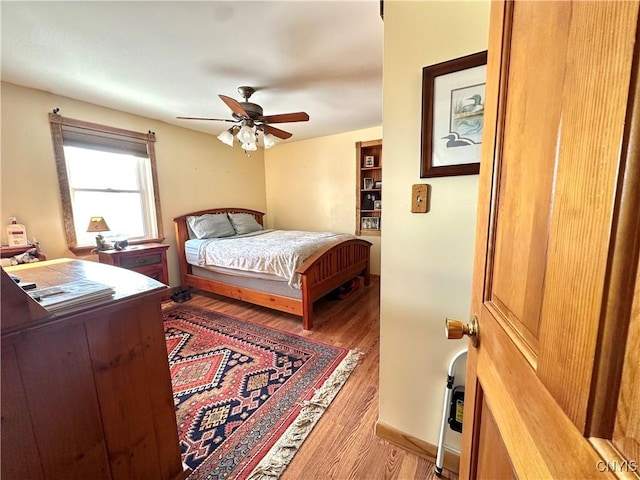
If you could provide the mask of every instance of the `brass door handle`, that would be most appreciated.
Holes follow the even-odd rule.
[[[476,316],[474,315],[470,322],[465,325],[462,321],[448,318],[445,321],[445,334],[448,339],[461,339],[464,335],[468,336],[473,346],[477,346],[478,340],[478,324]]]

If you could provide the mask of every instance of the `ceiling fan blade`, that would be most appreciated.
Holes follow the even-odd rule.
[[[291,137],[292,135],[291,133],[284,131],[266,124],[262,126],[262,127],[265,133],[269,133],[281,139],[287,139]]]
[[[221,94],[218,95],[225,104],[230,108],[232,112],[241,117],[249,117],[249,116],[242,106],[234,99],[230,97]]]
[[[281,114],[271,115],[263,117],[263,121],[267,123],[281,123],[296,122],[309,121],[309,115],[304,112],[296,112],[294,113]]]
[[[198,120],[216,121],[231,122],[235,123],[236,121],[237,120],[226,119],[212,118],[194,117],[190,117],[178,116],[177,119]]]

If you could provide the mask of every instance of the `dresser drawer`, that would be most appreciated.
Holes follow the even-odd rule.
[[[124,268],[132,269],[133,268],[147,266],[152,265],[161,264],[163,260],[163,253],[152,253],[154,254],[149,254],[137,256],[127,257],[120,259],[120,266]]]
[[[165,273],[164,269],[162,265],[151,265],[147,266],[137,267],[133,270],[166,284],[165,277]]]

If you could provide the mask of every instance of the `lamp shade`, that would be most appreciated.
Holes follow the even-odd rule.
[[[264,149],[268,149],[276,145],[277,143],[277,137],[269,133],[265,134],[263,139],[264,143]]]
[[[230,129],[223,132],[217,137],[220,141],[229,146],[233,146],[234,138],[233,133],[232,135],[231,129]]]
[[[245,144],[250,143],[255,144],[256,142],[255,138],[255,134],[252,128],[246,125],[243,125],[238,132],[236,136],[241,143]]]
[[[245,123],[244,125],[240,126],[236,125],[221,133],[217,138],[222,142],[229,146],[233,146],[234,142],[234,136],[238,139],[241,144],[242,149],[246,151],[256,151],[258,148],[258,133],[262,132],[263,144],[265,149],[271,148],[279,143],[279,138],[270,133],[265,133],[262,125],[255,125],[251,126]]]
[[[102,217],[91,217],[89,224],[87,228],[87,232],[101,232],[110,230],[104,218]]]

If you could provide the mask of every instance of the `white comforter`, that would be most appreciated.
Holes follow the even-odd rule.
[[[301,289],[300,276],[294,272],[305,260],[322,247],[335,242],[355,238],[352,234],[323,232],[286,231],[284,230],[262,230],[262,231],[240,236],[202,240],[188,240],[186,250],[194,253],[197,249],[197,255],[192,255],[193,260],[197,259],[197,264],[201,266],[212,266],[230,268],[247,271],[272,274],[286,279],[292,288]]]

